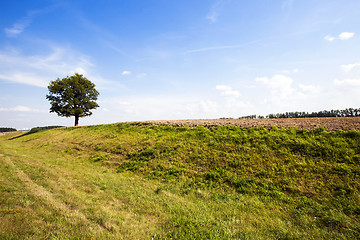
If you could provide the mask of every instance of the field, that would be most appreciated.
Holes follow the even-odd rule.
[[[199,126],[204,126],[208,127],[217,126],[227,126],[250,127],[263,127],[269,129],[275,126],[281,128],[287,128],[314,129],[321,127],[324,127],[326,131],[332,131],[340,129],[343,130],[360,130],[360,117],[345,117],[329,118],[325,117],[323,118],[291,118],[269,119],[204,119],[182,120],[172,120],[150,121],[146,121],[149,123],[159,125],[163,124],[167,124],[177,126],[188,126],[192,127]]]
[[[331,119],[273,119],[278,121],[248,120],[197,120],[138,122],[54,129],[27,134],[17,132],[0,135],[0,239],[360,239],[360,143],[359,118],[337,118]],[[290,124],[292,120],[296,128],[285,125],[269,126],[275,123]]]

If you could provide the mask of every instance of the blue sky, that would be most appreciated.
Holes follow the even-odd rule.
[[[54,113],[49,113],[50,106],[46,98],[48,82],[79,72],[93,82],[100,93],[98,102],[100,107],[94,111],[92,116],[80,119],[80,125],[159,119],[178,119],[236,117],[252,114],[265,115],[272,113],[291,111],[314,111],[360,107],[360,1],[356,0],[242,0],[105,0],[101,1],[89,0],[31,0],[13,1],[0,1],[0,126],[20,129],[51,125],[73,125],[74,119],[59,117]]]

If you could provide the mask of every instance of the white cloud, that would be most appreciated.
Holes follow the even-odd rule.
[[[217,113],[218,111],[218,103],[210,100],[202,100],[201,102],[200,100],[200,105],[202,110],[207,113]]]
[[[103,99],[101,107],[111,110],[108,112],[102,111],[101,117],[106,121],[110,120],[115,121],[126,121],[131,120],[136,121],[140,120],[171,119],[183,119],[206,118],[217,118],[227,116],[237,117],[242,112],[246,111],[250,113],[254,106],[246,101],[241,101],[237,98],[231,97],[220,98],[215,96],[207,95],[203,95],[198,93],[190,94],[173,95],[169,94],[165,95],[135,95]]]
[[[125,69],[122,73],[122,75],[131,75],[131,72],[126,70]]]
[[[104,111],[104,118],[109,114],[108,118],[111,119],[118,117],[119,121],[124,120],[141,120],[164,119],[170,119],[191,118],[195,116],[199,116],[204,112],[199,99],[188,96],[155,95],[143,95],[139,96],[131,96],[103,99],[102,106],[110,110],[107,115]]]
[[[265,88],[265,91],[262,93],[264,97],[263,98],[262,103],[267,105],[273,109],[284,109],[282,111],[294,111],[293,106],[305,106],[313,104],[310,99],[318,99],[324,92],[320,86],[308,84],[310,85],[300,83],[297,87],[293,86],[294,81],[292,78],[282,75],[275,75],[270,78],[265,77],[261,78],[256,78],[255,81],[262,84]]]
[[[76,73],[81,74],[86,76],[88,74],[87,70],[86,70],[82,67],[78,67],[74,69],[69,71],[68,74],[68,75],[72,75]]]
[[[328,35],[324,37],[324,39],[330,42],[334,41],[335,39],[336,38],[329,35]]]
[[[237,90],[233,90],[230,86],[222,85],[218,85],[216,86],[216,90],[217,90],[221,91],[221,95],[227,96],[238,97],[241,95]]]
[[[280,72],[287,74],[294,73],[298,73],[299,71],[299,69],[294,69],[290,70],[283,70]]]
[[[272,112],[276,109],[280,109],[277,111],[293,111],[292,106],[298,106],[303,105],[312,99],[316,98],[321,91],[321,87],[312,85],[299,84],[297,88],[293,86],[294,80],[288,76],[280,75],[275,75],[269,79],[268,77],[256,78],[255,82],[262,84],[258,85],[259,92],[257,94],[264,97],[261,102],[271,108],[270,111]],[[261,85],[265,88],[261,90]]]
[[[309,85],[299,84],[299,88],[304,92],[308,93],[313,94],[319,93],[321,90],[320,86]]]
[[[358,62],[351,64],[341,65],[341,67],[345,72],[349,72],[355,68],[356,67],[360,67],[360,62]]]
[[[0,74],[0,79],[2,80],[6,80],[6,81],[19,83],[36,86],[39,87],[47,87],[48,84],[50,80],[46,78],[38,76],[35,76],[30,73],[14,73],[10,74],[6,74],[8,75]]]
[[[16,106],[12,108],[6,108],[0,107],[0,111],[4,111],[19,112],[48,112],[45,110],[37,109],[24,106],[20,105],[19,105],[17,106]]]
[[[348,79],[340,80],[336,79],[334,80],[334,84],[337,86],[347,86],[351,87],[351,86],[355,87],[359,87],[360,85],[360,78],[358,79]]]
[[[68,76],[73,74],[76,72],[82,74],[90,80],[96,83],[105,83],[106,81],[92,73],[92,70],[95,66],[89,59],[88,57],[70,49],[58,47],[51,47],[48,54],[42,55],[29,55],[31,56],[24,55],[15,50],[4,52],[0,50],[0,80],[2,80],[35,86],[40,87],[46,87],[51,80]]]
[[[261,83],[267,87],[274,90],[279,91],[279,92],[283,98],[287,96],[293,92],[293,89],[291,88],[292,82],[293,84],[293,79],[289,77],[282,75],[276,74],[278,75],[275,75],[271,78],[264,77],[260,78],[256,78],[255,81]]]
[[[339,39],[343,40],[347,40],[353,37],[355,34],[354,32],[341,32],[343,33],[339,34]]]
[[[337,39],[343,40],[347,40],[355,36],[355,33],[353,32],[343,32],[339,34],[338,37],[334,37],[330,35],[325,36],[324,39],[330,42],[331,42]]]
[[[7,36],[10,37],[16,37],[24,31],[24,29],[30,24],[27,22],[20,22],[22,23],[18,23],[12,24],[14,25],[10,28],[5,28],[4,30]]]
[[[238,110],[236,109],[250,108],[254,108],[254,106],[248,101],[241,101],[237,100],[234,98],[230,98],[230,100],[229,98],[225,104],[226,108],[229,109],[235,109],[236,112]]]

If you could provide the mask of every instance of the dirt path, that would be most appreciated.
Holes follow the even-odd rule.
[[[96,232],[103,230],[100,225],[92,223],[85,215],[78,211],[70,208],[63,202],[59,200],[50,192],[43,187],[37,184],[24,172],[14,164],[12,160],[8,157],[6,157],[2,154],[0,154],[0,158],[5,164],[9,165],[13,169],[17,176],[25,186],[28,192],[32,194],[43,201],[47,205],[53,208],[61,211],[63,215],[64,215],[70,219],[74,218],[81,221],[86,222],[87,225],[91,225],[93,230]]]
[[[116,173],[105,171],[102,166],[97,166],[83,159],[69,157],[39,148],[34,149],[28,146],[20,147],[24,142],[10,141],[6,140],[3,149],[0,144],[0,164],[12,178],[12,182],[18,183],[17,188],[21,189],[22,195],[21,199],[26,200],[28,195],[32,199],[36,199],[26,211],[32,212],[29,215],[36,219],[44,225],[48,224],[41,216],[52,212],[56,216],[50,221],[67,221],[64,223],[48,222],[55,230],[55,235],[67,236],[68,231],[74,231],[73,227],[77,226],[80,231],[89,231],[81,234],[88,236],[94,236],[94,239],[109,239],[109,235],[114,237],[110,239],[122,239],[123,234],[128,239],[139,239],[144,234],[151,234],[158,226],[158,218],[151,216],[139,217],[137,213],[132,210],[133,205],[124,193],[117,193],[121,191],[138,191],[137,180],[128,180]],[[9,221],[3,229],[10,228],[7,226],[16,225],[18,229],[23,225],[12,219],[15,215],[9,215]],[[43,226],[33,226],[43,240],[48,232]],[[134,189],[129,188],[129,181],[134,185]],[[0,220],[0,239],[2,239],[1,234],[2,226]],[[112,190],[109,186],[114,185],[118,186]],[[152,186],[149,192],[154,193]],[[16,185],[9,183],[9,187]],[[12,206],[19,206],[14,202]],[[135,209],[142,209],[141,205]],[[63,225],[65,232],[61,231]],[[0,185],[2,177],[0,173]],[[10,193],[8,198],[13,197]]]
[[[187,126],[191,127],[202,126],[210,127],[215,126],[228,126],[251,127],[264,127],[268,129],[274,126],[281,128],[290,128],[313,129],[323,127],[328,131],[332,131],[340,129],[348,131],[349,130],[360,130],[360,117],[339,117],[335,118],[302,118],[262,119],[200,119],[178,120],[164,120],[146,121],[144,122],[157,125],[166,124],[178,126]]]

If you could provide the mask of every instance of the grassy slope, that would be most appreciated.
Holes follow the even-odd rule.
[[[152,238],[202,239],[353,239],[360,235],[360,165],[360,132],[352,131],[326,132],[320,129],[310,131],[292,129],[288,130],[274,128],[270,130],[252,128],[220,127],[209,129],[202,127],[192,129],[181,127],[117,124],[77,128],[57,129],[20,136],[18,132],[0,136],[0,238],[38,239],[49,238],[98,238],[148,239]]]

